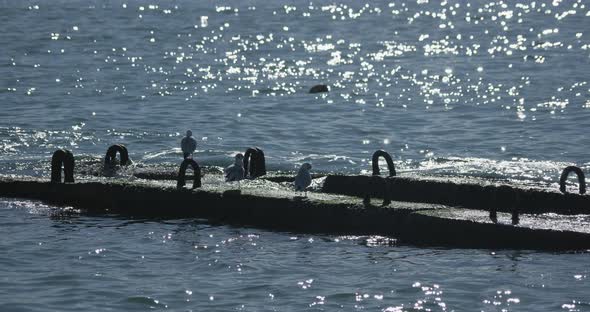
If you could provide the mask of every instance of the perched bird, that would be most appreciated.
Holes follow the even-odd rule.
[[[240,180],[244,179],[244,175],[245,171],[243,165],[244,156],[240,153],[238,153],[235,157],[235,163],[224,169],[225,177],[225,181],[228,182],[237,181],[239,182]]]
[[[183,154],[183,158],[186,159],[193,154],[194,151],[196,150],[197,144],[196,140],[192,137],[192,133],[191,129],[186,131],[186,135],[181,141],[181,147]]]
[[[310,171],[312,167],[310,163],[304,163],[300,168],[296,177],[295,176],[295,181],[294,183],[296,191],[305,191],[305,196],[307,196],[307,188],[311,183],[311,176]]]

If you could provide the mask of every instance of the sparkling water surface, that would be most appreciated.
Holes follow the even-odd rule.
[[[417,1],[403,2],[313,2],[297,4],[278,1],[230,1],[222,5],[213,1],[130,2],[108,1],[1,2],[4,31],[0,35],[3,51],[0,72],[1,97],[0,136],[4,171],[14,169],[9,160],[27,157],[44,160],[57,147],[68,147],[76,153],[102,153],[110,143],[125,143],[137,159],[162,161],[178,159],[178,142],[185,130],[191,128],[199,140],[199,156],[222,159],[253,144],[263,147],[275,165],[291,169],[304,161],[313,161],[317,170],[357,172],[366,168],[370,153],[379,148],[389,150],[402,168],[412,171],[444,166],[452,173],[544,180],[552,180],[566,163],[588,167],[586,126],[590,107],[590,89],[588,85],[590,10],[583,1],[539,1],[510,3],[487,1]],[[328,93],[313,95],[307,93],[311,85],[326,83],[333,89]]]
[[[0,206],[1,264],[4,271],[0,280],[0,310],[7,311],[151,310],[200,311],[326,311],[336,310],[401,311],[586,311],[590,310],[587,253],[558,254],[529,251],[503,250],[435,249],[396,245],[393,239],[381,237],[313,235],[209,225],[198,220],[136,220],[125,218],[79,215],[74,211],[64,213],[38,202],[2,200]]]
[[[311,162],[315,172],[366,173],[373,150],[384,149],[391,153],[400,174],[467,176],[519,181],[555,189],[562,168],[574,164],[589,172],[587,127],[590,114],[590,39],[590,6],[584,1],[290,1],[0,1],[0,148],[0,173],[47,174],[48,159],[56,148],[68,148],[77,156],[102,156],[111,143],[124,143],[137,163],[177,163],[180,157],[179,142],[186,129],[192,129],[198,141],[197,161],[205,165],[230,165],[234,154],[254,145],[264,149],[270,169],[293,170],[303,162]],[[103,310],[285,310],[343,310],[398,311],[428,309],[435,311],[589,310],[588,254],[558,254],[523,251],[429,249],[395,245],[391,238],[314,236],[211,225],[197,220],[133,220],[73,213],[64,215],[33,201],[0,200],[1,263],[0,311]],[[307,92],[315,84],[329,84],[330,93],[311,94]]]

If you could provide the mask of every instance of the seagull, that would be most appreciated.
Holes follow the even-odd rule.
[[[298,173],[296,177],[295,176],[295,181],[294,183],[296,191],[305,191],[305,197],[307,197],[307,188],[311,183],[311,178],[310,171],[312,167],[310,163],[304,163],[300,168]]]
[[[225,181],[227,182],[238,181],[238,187],[239,185],[239,181],[243,179],[244,179],[244,175],[245,171],[243,165],[244,156],[240,153],[238,153],[235,157],[235,163],[224,169],[225,175]]]
[[[186,137],[184,137],[181,141],[181,147],[183,154],[184,159],[191,158],[192,158],[192,155],[196,149],[197,145],[197,144],[196,140],[192,137],[192,131],[187,129],[186,133]]]

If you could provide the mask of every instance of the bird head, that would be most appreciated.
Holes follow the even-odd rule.
[[[301,170],[303,170],[308,171],[312,169],[312,165],[308,163],[304,163],[303,165],[302,163]]]

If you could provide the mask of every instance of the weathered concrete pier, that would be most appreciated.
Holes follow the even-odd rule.
[[[570,193],[562,193],[542,189],[526,188],[489,182],[478,179],[430,177],[390,177],[351,175],[328,175],[323,185],[322,192],[361,197],[386,198],[393,200],[426,203],[434,203],[488,211],[494,211],[512,213],[515,209],[520,213],[540,214],[545,213],[554,213],[571,215],[578,214],[590,214],[590,196]]]
[[[15,177],[0,177],[0,197],[14,197],[40,200],[60,206],[73,206],[84,211],[140,217],[173,218],[203,218],[215,223],[253,226],[277,230],[316,233],[376,234],[396,237],[403,244],[482,248],[505,248],[567,250],[590,249],[590,196],[566,193],[565,181],[571,171],[578,176],[580,193],[585,194],[585,178],[580,168],[573,166],[565,168],[560,179],[562,193],[454,178],[425,178],[397,177],[391,156],[382,150],[373,155],[373,176],[328,175],[316,178],[315,191],[303,198],[291,186],[292,174],[267,173],[263,151],[258,148],[248,148],[244,162],[248,178],[237,185],[225,183],[221,170],[215,168],[203,170],[196,161],[190,158],[184,160],[179,169],[164,166],[143,168],[132,166],[125,146],[119,144],[109,147],[104,162],[90,159],[78,164],[78,177],[74,179],[74,157],[70,151],[57,150],[53,156],[51,178]],[[378,157],[385,157],[390,174],[386,177],[379,176]],[[186,179],[193,180],[191,189],[186,188]],[[192,176],[185,173],[190,166],[193,172]],[[65,177],[62,184],[61,175],[62,164]],[[120,162],[115,158],[120,153]]]
[[[590,249],[590,224],[568,216],[521,214],[519,225],[511,225],[511,214],[498,212],[496,223],[491,221],[487,211],[457,208],[436,204],[395,201],[383,206],[381,200],[365,201],[356,197],[313,192],[306,198],[300,197],[284,184],[258,179],[243,182],[240,191],[224,184],[221,176],[207,174],[203,179],[203,186],[197,189],[177,188],[174,181],[129,180],[102,178],[79,179],[74,183],[53,183],[30,177],[4,177],[0,179],[0,196],[35,199],[58,205],[76,207],[88,212],[126,215],[135,217],[180,218],[192,217],[203,218],[215,223],[252,226],[276,230],[317,233],[376,234],[396,237],[401,244],[479,248],[507,248],[561,250]]]

